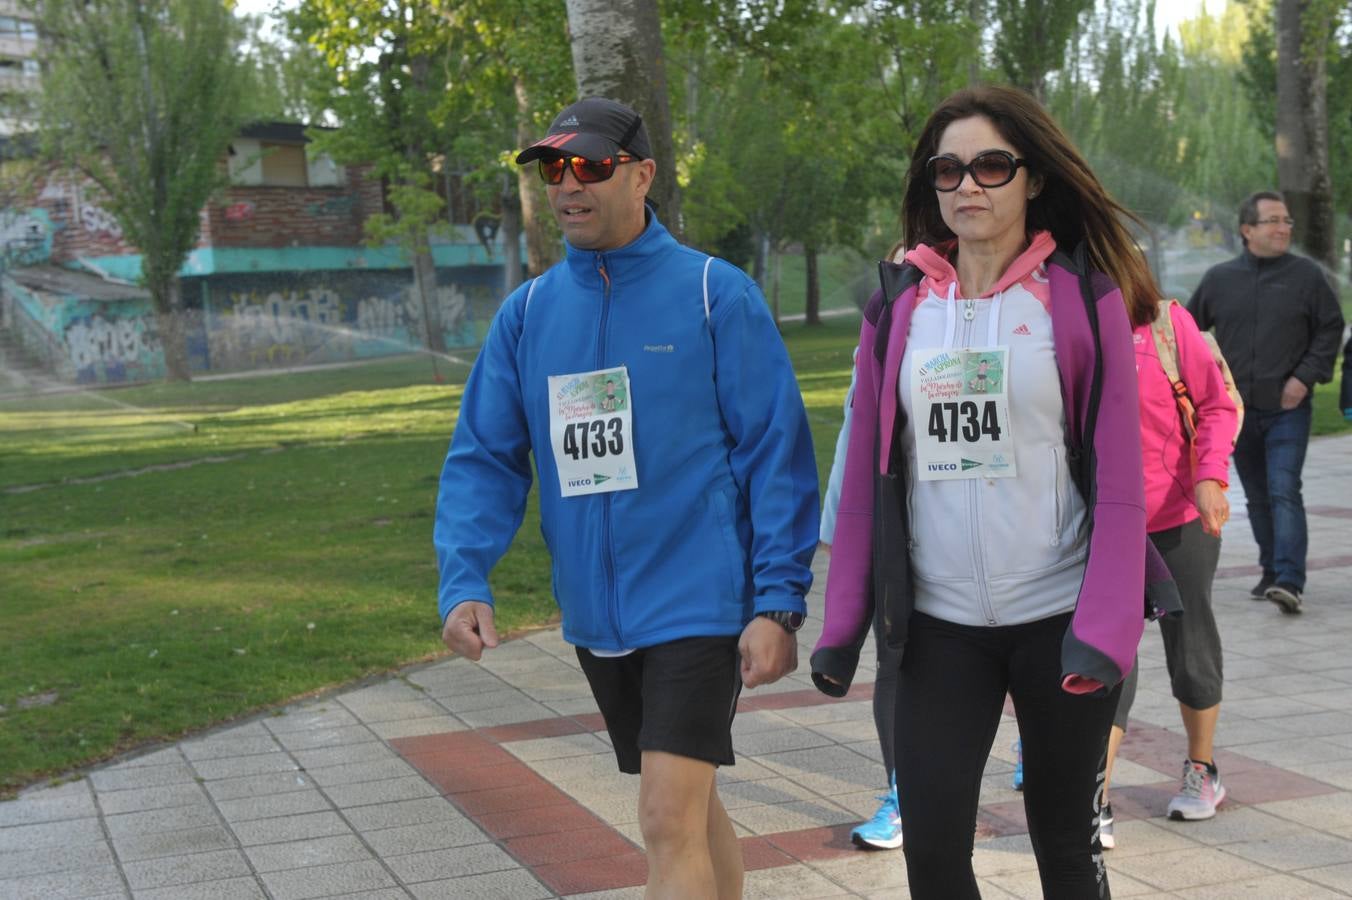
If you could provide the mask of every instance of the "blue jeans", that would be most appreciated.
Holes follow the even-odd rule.
[[[1260,562],[1264,576],[1299,590],[1304,590],[1308,538],[1306,517],[1301,490],[1301,474],[1311,429],[1312,405],[1308,399],[1293,410],[1266,411],[1248,410],[1234,452],[1235,463],[1246,497],[1249,520],[1260,551]]]

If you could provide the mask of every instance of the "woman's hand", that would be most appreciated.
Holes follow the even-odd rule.
[[[1198,482],[1195,492],[1195,502],[1200,515],[1203,528],[1206,533],[1219,537],[1222,529],[1229,516],[1229,506],[1222,483],[1212,478]]]

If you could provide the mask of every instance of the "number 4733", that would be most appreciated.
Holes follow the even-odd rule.
[[[623,419],[617,416],[609,419],[596,419],[570,424],[565,428],[563,436],[563,452],[575,460],[604,457],[608,455],[621,455],[624,451],[624,440],[622,430]]]
[[[985,401],[980,404],[974,401],[931,403],[928,424],[928,433],[942,443],[961,440],[974,444],[984,436],[992,440],[999,440],[1002,432],[997,404],[993,401]]]

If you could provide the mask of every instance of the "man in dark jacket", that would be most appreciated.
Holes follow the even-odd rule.
[[[1301,491],[1301,474],[1311,426],[1313,386],[1331,380],[1343,328],[1342,313],[1329,280],[1314,261],[1289,253],[1293,222],[1280,193],[1260,192],[1249,197],[1240,207],[1239,228],[1246,249],[1239,257],[1208,269],[1187,307],[1203,330],[1214,328],[1218,342],[1232,370],[1247,411],[1235,449],[1235,464],[1245,491],[1250,522],[1260,550],[1261,579],[1251,592],[1253,598],[1270,600],[1288,614],[1301,612],[1307,549],[1307,526]]]

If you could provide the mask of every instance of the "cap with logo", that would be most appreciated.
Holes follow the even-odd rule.
[[[645,126],[639,113],[623,103],[600,97],[584,98],[563,109],[552,123],[546,136],[516,155],[516,164],[523,164],[539,159],[563,155],[578,156],[591,160],[599,160],[615,156],[623,151],[642,159],[650,158],[651,154]]]

